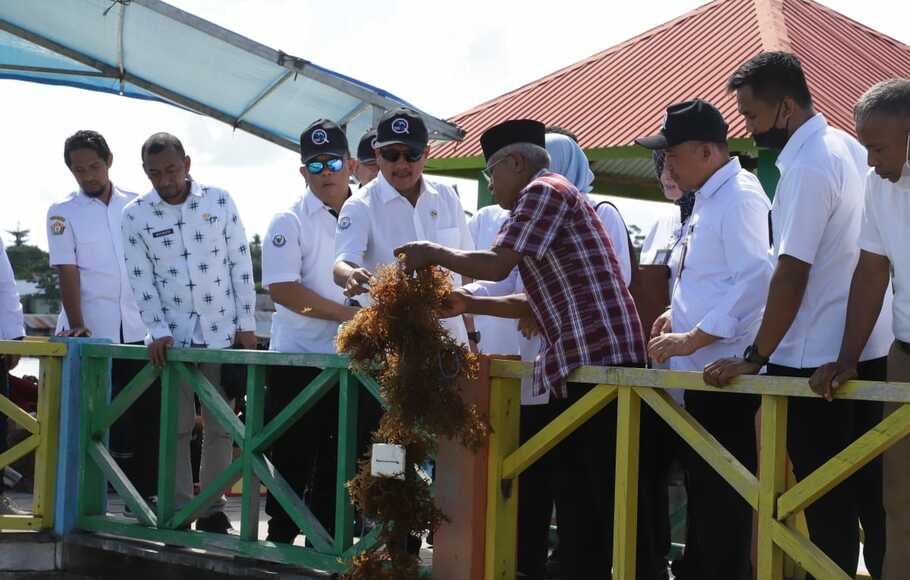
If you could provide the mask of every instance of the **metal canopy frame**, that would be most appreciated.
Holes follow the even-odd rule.
[[[271,48],[159,0],[112,0],[111,8],[119,4],[118,25],[118,62],[114,64],[107,63],[0,18],[1,30],[93,69],[88,71],[81,70],[7,64],[0,63],[0,70],[115,79],[119,81],[122,95],[127,82],[153,94],[164,101],[216,119],[229,125],[296,152],[300,149],[297,141],[288,139],[245,121],[245,117],[288,79],[300,75],[359,99],[359,103],[338,122],[344,128],[352,119],[371,108],[373,124],[384,111],[401,105],[417,110],[424,117],[431,139],[448,141],[464,139],[465,132],[456,125],[431,116],[402,100],[380,89],[368,86],[302,59]],[[257,57],[283,67],[288,70],[248,103],[239,115],[233,116],[197,100],[131,73],[124,64],[124,33],[125,12],[130,4],[138,5],[210,36]]]

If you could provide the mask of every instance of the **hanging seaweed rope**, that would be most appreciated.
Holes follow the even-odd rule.
[[[480,447],[489,433],[488,423],[475,406],[464,404],[460,386],[477,374],[477,357],[451,337],[438,321],[452,287],[449,274],[438,268],[423,268],[410,277],[395,264],[377,270],[370,292],[372,303],[341,328],[337,340],[338,350],[349,355],[356,370],[370,374],[380,385],[388,407],[373,437],[373,442],[403,446],[405,450],[404,478],[372,476],[369,456],[360,461],[358,473],[347,485],[354,504],[364,516],[383,524],[381,540],[386,547],[359,555],[347,579],[354,580],[413,580],[419,578],[419,556],[407,552],[408,539],[436,530],[447,518],[434,504],[429,484],[418,472],[418,466],[426,462],[435,449],[439,438],[455,439],[473,451]]]

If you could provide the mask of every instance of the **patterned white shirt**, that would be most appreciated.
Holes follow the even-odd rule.
[[[192,181],[190,193],[182,205],[172,205],[162,200],[154,189],[125,206],[122,223],[126,269],[143,319],[153,339],[172,336],[177,346],[187,347],[202,340],[208,348],[227,348],[233,344],[236,331],[255,331],[255,290],[250,253],[245,232],[234,202],[228,192]]]

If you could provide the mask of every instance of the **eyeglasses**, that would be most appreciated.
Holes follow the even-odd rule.
[[[506,155],[498,160],[493,163],[493,164],[488,166],[481,172],[483,176],[488,183],[492,181],[492,170],[496,165],[500,163],[508,157]]]
[[[407,162],[412,163],[419,161],[424,156],[424,150],[411,147],[408,147],[406,150],[383,148],[379,150],[380,154],[385,161],[392,163],[398,162],[403,155]]]
[[[339,157],[334,157],[324,161],[316,160],[307,162],[306,166],[309,173],[314,175],[322,173],[327,167],[330,172],[335,173],[341,171],[344,165],[343,159]]]

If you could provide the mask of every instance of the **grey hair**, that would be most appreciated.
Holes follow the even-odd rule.
[[[877,83],[863,94],[854,106],[854,120],[857,125],[863,125],[873,114],[881,114],[891,117],[910,119],[910,79],[900,78],[894,78]]]
[[[529,166],[535,173],[540,170],[549,168],[550,162],[550,157],[546,149],[534,144],[521,142],[508,145],[499,150],[494,156],[497,161],[503,157],[510,154],[516,154],[522,156],[527,162]]]

